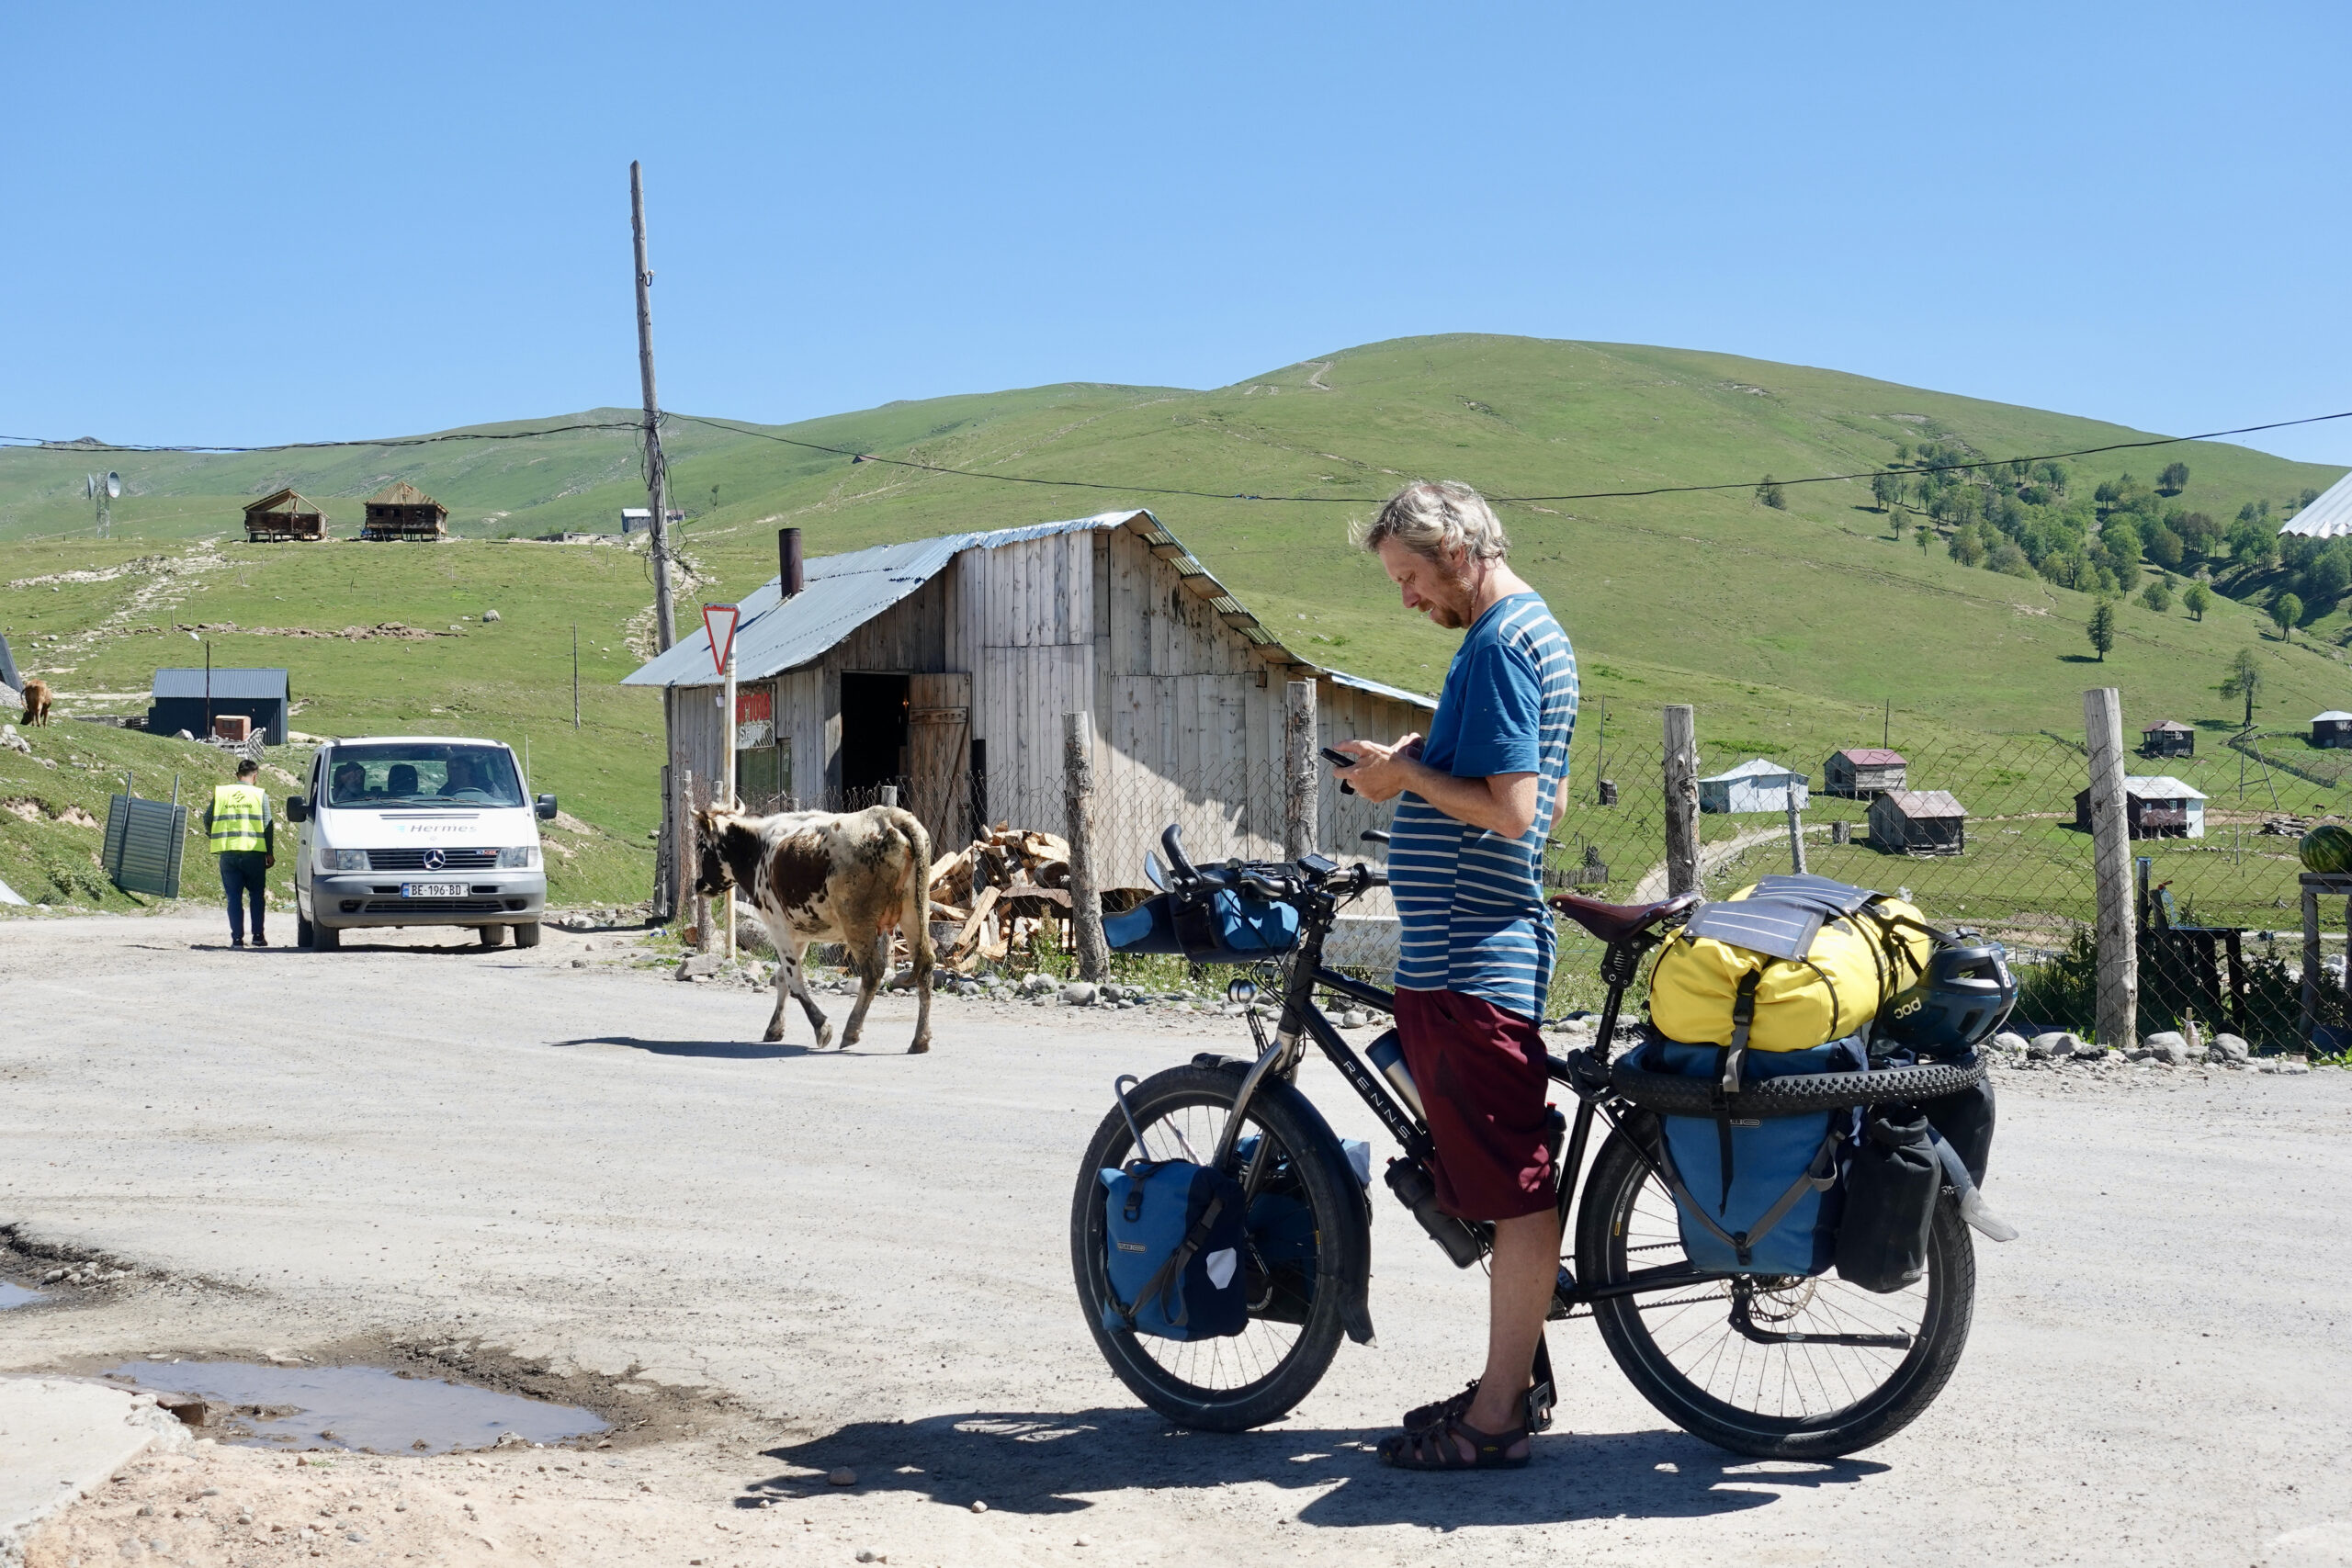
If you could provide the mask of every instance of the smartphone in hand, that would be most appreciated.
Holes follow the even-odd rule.
[[[1357,764],[1362,759],[1329,747],[1320,747],[1319,751],[1325,761],[1336,769],[1349,768]],[[1351,795],[1356,793],[1351,784],[1342,779],[1340,784],[1340,793]]]

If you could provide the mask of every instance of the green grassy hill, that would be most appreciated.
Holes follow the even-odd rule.
[[[494,542],[497,536],[613,527],[620,506],[644,504],[633,436],[616,430],[526,441],[215,457],[0,451],[0,620],[24,664],[51,671],[76,707],[134,711],[156,663],[202,660],[177,626],[207,624],[218,662],[291,666],[300,728],[318,734],[405,728],[529,738],[540,782],[635,858],[654,818],[660,709],[650,695],[615,689],[651,594],[642,556],[618,547]],[[1772,750],[1817,770],[1820,747],[1875,740],[1882,709],[1938,733],[2078,733],[2083,687],[2120,684],[2132,716],[2219,722],[2235,710],[2212,692],[2231,654],[2252,646],[2267,673],[2261,719],[2278,725],[2352,702],[2352,677],[2327,616],[2282,643],[2257,607],[2221,599],[2201,621],[2122,604],[2115,649],[2097,663],[2084,637],[2088,594],[1972,567],[1893,537],[1864,481],[1791,487],[1784,512],[1758,504],[1748,491],[1508,506],[1516,565],[1547,594],[1577,643],[1589,701],[1654,732],[1658,704],[1697,702],[1711,762]],[[1933,393],[1829,371],[1678,350],[1464,335],[1370,344],[1211,391],[1077,385],[899,403],[773,432],[868,453],[1007,474],[1240,494],[1380,497],[1409,476],[1460,478],[1496,494],[1553,494],[1877,469],[1926,440],[2002,458],[2132,440],[2140,433],[2086,419]],[[1377,566],[1346,547],[1346,524],[1372,509],[1359,499],[1295,504],[989,482],[847,460],[675,419],[667,433],[684,551],[704,578],[684,599],[732,599],[775,573],[775,529],[797,525],[812,555],[934,533],[1148,505],[1259,613],[1310,654],[1377,679],[1433,690],[1453,639],[1401,613]],[[325,503],[336,533],[356,533],[359,498],[400,477],[449,504],[461,543],[245,547],[238,524],[241,502],[288,482]],[[2219,443],[2075,462],[2076,491],[2129,468],[2147,479],[2176,457],[2192,469],[2181,503],[2228,519],[2247,501],[2282,504],[2338,473]],[[91,540],[81,475],[106,462],[130,481],[109,542]],[[250,628],[331,631],[388,620],[439,633],[425,640],[262,637]],[[581,632],[583,728],[571,729],[571,626]],[[582,892],[612,897],[639,872],[616,858]],[[600,410],[532,423],[628,417]]]

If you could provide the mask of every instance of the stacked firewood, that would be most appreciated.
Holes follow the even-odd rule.
[[[999,822],[986,835],[935,860],[930,871],[931,919],[957,925],[957,933],[940,953],[940,962],[967,974],[984,962],[1003,963],[1015,948],[1028,949],[1046,920],[1068,921],[1070,845],[1061,836]]]

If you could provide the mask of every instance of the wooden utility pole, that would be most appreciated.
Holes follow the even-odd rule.
[[[630,174],[635,265],[635,286],[650,526],[650,552],[654,571],[658,651],[665,651],[674,643],[674,620],[668,569],[666,471],[658,429],[658,403],[651,333],[650,288],[653,275],[648,264],[641,166],[633,160]]]
[[[2094,847],[2098,964],[2096,1016],[2098,1044],[2129,1051],[2136,1043],[2138,986],[2134,897],[2130,840],[2120,695],[2119,688],[2095,688],[2085,693],[2084,708],[2089,766],[2089,795]]]
[[[1698,795],[1694,708],[1689,705],[1676,705],[1664,707],[1664,810],[1668,897],[1702,890],[1698,826]]]
[[[577,627],[576,623],[572,626],[572,650],[571,654],[572,672],[573,718],[575,732],[581,728],[581,714],[579,692],[579,659]]]
[[[1283,855],[1292,861],[1317,850],[1317,697],[1316,682],[1310,680],[1286,682],[1284,717],[1284,792]]]
[[[1091,714],[1082,711],[1065,714],[1065,765],[1070,867],[1069,891],[1077,960],[1080,978],[1100,983],[1108,974],[1108,948],[1103,928],[1093,840],[1093,777],[1091,766],[1092,725]]]

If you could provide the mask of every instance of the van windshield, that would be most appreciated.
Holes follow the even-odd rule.
[[[503,747],[459,744],[401,743],[335,747],[328,782],[328,804],[335,807],[514,807],[524,804],[512,756]]]

